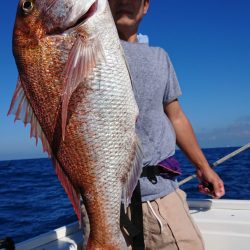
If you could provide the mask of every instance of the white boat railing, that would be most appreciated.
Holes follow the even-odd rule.
[[[233,250],[237,249],[242,250],[250,250],[250,200],[226,200],[222,199],[220,200],[187,200],[190,208],[190,213],[198,225],[205,240],[206,250]],[[16,245],[16,250],[81,250],[82,242],[83,242],[81,230],[79,228],[79,224],[76,222],[41,235],[29,240],[20,243]]]
[[[20,243],[16,245],[16,250],[58,250],[56,249],[65,250],[76,250],[81,249],[82,241],[83,241],[82,234],[81,230],[79,228],[79,224],[80,223],[77,222],[64,226],[44,234],[38,236]]]

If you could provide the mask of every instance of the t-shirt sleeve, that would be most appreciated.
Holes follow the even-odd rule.
[[[166,54],[167,71],[167,75],[166,86],[163,98],[163,103],[164,105],[174,100],[180,96],[182,94],[181,89],[179,85],[175,71],[171,61],[167,53]]]

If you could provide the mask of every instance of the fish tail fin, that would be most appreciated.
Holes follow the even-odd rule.
[[[137,184],[142,171],[142,158],[143,154],[142,151],[141,146],[137,137],[136,138],[133,145],[134,149],[133,156],[132,167],[130,171],[127,176],[127,180],[126,181],[123,189],[124,205],[124,209],[126,210],[131,201],[131,198],[134,190]]]

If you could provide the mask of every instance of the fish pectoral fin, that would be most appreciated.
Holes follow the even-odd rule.
[[[134,143],[134,157],[132,162],[131,163],[132,166],[131,169],[127,175],[126,181],[123,189],[124,205],[125,212],[129,204],[130,204],[132,195],[135,188],[137,184],[142,171],[142,162],[143,154],[140,143],[137,137],[136,136]]]
[[[23,89],[22,84],[20,77],[19,76],[14,94],[12,98],[11,104],[7,115],[12,114],[16,115],[15,116],[15,121],[18,120],[22,120],[25,126],[26,126],[29,122],[31,126],[30,131],[30,137],[35,137],[36,141],[36,145],[38,142],[38,138],[40,138],[43,146],[43,151],[48,153],[49,156],[51,156],[51,149],[48,141],[45,134],[44,133],[30,104],[27,98]]]
[[[82,83],[87,83],[89,77],[93,71],[97,64],[98,60],[103,61],[104,57],[104,52],[98,36],[93,37],[88,39],[84,39],[83,37],[79,36],[74,43],[69,54],[68,60],[66,64],[62,75],[63,83],[62,106],[62,136],[64,140],[65,135],[66,123],[67,119],[68,107],[71,96],[78,86]]]

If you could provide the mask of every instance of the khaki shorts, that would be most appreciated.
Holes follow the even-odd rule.
[[[198,228],[189,214],[189,209],[186,200],[186,193],[178,188],[177,190],[162,198],[149,202],[143,202],[142,206],[143,210],[144,241],[146,250],[203,250],[205,249],[201,234]],[[123,228],[123,233],[127,243],[128,249],[132,249],[131,244],[131,239],[128,232]],[[128,214],[130,217],[130,210],[128,210]]]
[[[202,237],[200,232],[190,215],[188,205],[186,201],[186,193],[178,188],[177,190],[162,198],[149,202],[142,202],[143,214],[144,240],[146,250],[203,250],[205,249]],[[88,238],[89,226],[88,221],[84,207],[83,208],[83,225],[86,239]],[[132,249],[131,244],[132,239],[126,229],[122,228],[122,231],[128,246],[128,249]],[[130,218],[130,210],[128,207],[128,215]]]

